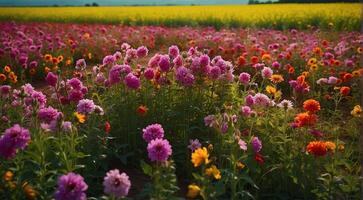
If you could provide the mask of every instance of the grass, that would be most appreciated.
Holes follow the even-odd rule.
[[[212,26],[217,28],[228,27],[247,27],[283,29],[294,28],[304,29],[315,26],[325,29],[345,30],[349,31],[353,30],[358,31],[360,27],[361,15],[361,6],[357,3],[334,3],[330,4],[281,4],[259,5],[234,5],[212,6],[141,6],[107,7],[0,7],[0,21],[7,21],[11,20],[18,21],[43,22],[103,23],[133,25],[146,25],[181,26]]]

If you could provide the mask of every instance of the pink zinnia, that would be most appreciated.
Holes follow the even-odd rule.
[[[118,169],[114,169],[109,171],[104,178],[103,184],[104,188],[104,192],[109,195],[119,198],[123,198],[128,195],[129,190],[131,186],[131,182],[130,182],[129,178],[126,173],[120,173]]]
[[[157,139],[150,141],[150,142],[147,147],[148,153],[148,155],[151,161],[164,162],[168,160],[169,156],[171,156],[172,152],[172,150],[171,146],[168,141],[169,140],[163,139]]]
[[[132,73],[129,73],[125,78],[124,83],[125,81],[126,86],[132,89],[139,89],[141,85],[140,81],[141,80]]]
[[[248,85],[250,81],[250,74],[246,73],[247,72],[242,72],[239,76],[239,82],[244,85]]]

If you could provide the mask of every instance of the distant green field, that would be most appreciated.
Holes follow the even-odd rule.
[[[87,23],[108,23],[132,25],[151,25],[182,26],[186,25],[193,26],[234,27],[258,27],[284,29],[289,28],[296,28],[305,29],[311,26],[316,26],[324,29],[331,28],[337,30],[359,30],[361,21],[361,5],[352,3],[346,4],[281,4],[259,5],[234,5],[212,6],[157,6],[117,7],[18,7],[14,8],[10,7],[4,7],[0,8],[0,20],[5,21],[13,20],[18,21],[47,22],[64,22]]]

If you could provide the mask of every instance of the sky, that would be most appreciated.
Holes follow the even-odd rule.
[[[107,6],[110,5],[154,5],[177,4],[232,4],[246,4],[249,0],[0,0],[0,6],[41,6],[62,5],[84,5],[87,3],[91,3],[95,2],[101,5]]]

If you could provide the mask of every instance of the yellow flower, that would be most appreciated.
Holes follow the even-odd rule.
[[[275,94],[277,92],[276,88],[270,85],[266,86],[266,92],[270,94]]]
[[[314,64],[317,64],[317,59],[315,58],[310,58],[308,61],[308,65],[310,66]]]
[[[328,151],[333,152],[335,151],[336,147],[335,143],[334,143],[330,141],[326,141],[325,144]]]
[[[199,148],[195,150],[192,154],[191,159],[191,161],[194,165],[194,167],[197,167],[203,164],[203,163],[208,164],[209,162],[209,155],[207,150],[204,146],[203,148]]]
[[[270,80],[274,83],[279,83],[283,81],[284,81],[284,79],[282,75],[277,74],[273,74],[270,78]]]
[[[67,65],[71,65],[72,61],[69,59],[66,60],[66,65],[69,66]]]
[[[356,70],[352,72],[353,77],[359,77],[361,74],[360,70]]]
[[[318,65],[317,64],[313,64],[311,65],[310,66],[310,71],[316,71],[318,69]]]
[[[356,107],[355,105],[352,111],[351,110],[351,115],[353,115],[355,117],[361,117],[362,111],[362,109],[360,105],[356,105]]]
[[[36,199],[37,193],[35,189],[26,182],[23,185],[23,190],[27,198],[32,200],[35,199]]]
[[[10,171],[6,171],[3,177],[4,181],[11,181],[13,178],[13,173]]]
[[[84,123],[86,120],[86,116],[84,114],[77,112],[74,113],[74,114],[77,119],[79,123]]]
[[[339,144],[338,146],[338,150],[343,151],[345,147],[344,148],[344,144]]]
[[[308,77],[309,76],[309,72],[305,71],[303,73],[302,71],[302,75],[305,77]]]
[[[197,197],[200,193],[200,189],[201,191],[200,187],[194,184],[190,184],[188,187],[187,197],[189,198],[193,198]]]
[[[213,176],[214,178],[218,180],[221,179],[221,174],[217,167],[214,165],[212,165],[212,166],[208,168],[205,170],[205,174],[208,176]]]
[[[92,59],[92,54],[90,53],[88,53],[88,59]]]
[[[241,162],[237,162],[236,164],[238,169],[243,170],[241,169],[245,168],[245,164],[244,164]]]

